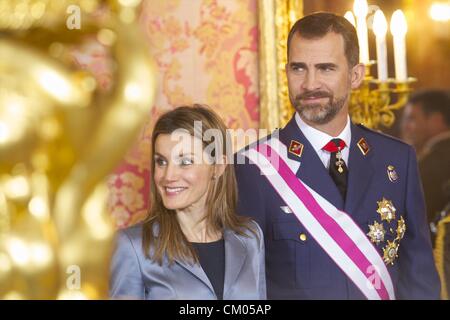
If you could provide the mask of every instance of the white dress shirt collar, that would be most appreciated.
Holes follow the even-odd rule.
[[[351,137],[351,133],[350,118],[351,117],[347,116],[347,121],[346,125],[342,131],[339,135],[335,137],[331,136],[326,133],[316,129],[310,126],[304,122],[301,118],[297,112],[294,116],[298,126],[306,138],[310,143],[316,152],[320,151],[330,140],[338,138],[343,140],[348,148],[350,147]]]

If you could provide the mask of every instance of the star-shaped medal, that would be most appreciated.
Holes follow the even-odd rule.
[[[398,256],[398,249],[399,245],[394,241],[392,242],[388,240],[387,239],[387,244],[385,248],[383,248],[383,259],[386,264],[390,264],[393,265],[394,263],[395,258],[399,257]]]
[[[378,222],[374,221],[375,222],[371,225],[369,225],[369,227],[370,231],[367,234],[372,242],[372,243],[376,243],[378,245],[379,243],[384,241],[385,231],[383,224],[379,224]]]
[[[384,220],[390,223],[390,221],[395,219],[395,217],[396,209],[393,204],[392,201],[388,200],[383,197],[382,201],[377,201],[378,207],[377,211],[381,216],[382,221]]]

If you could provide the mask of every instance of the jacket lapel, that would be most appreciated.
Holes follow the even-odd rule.
[[[184,261],[180,259],[175,259],[175,262],[181,266],[200,280],[206,285],[207,285],[212,292],[214,295],[215,293],[213,287],[206,274],[200,265],[201,264],[195,263],[191,263]]]
[[[345,205],[345,212],[352,215],[362,199],[374,173],[373,156],[374,151],[371,146],[370,142],[364,134],[364,130],[353,124],[351,125],[352,135],[348,165],[349,171],[347,186],[347,193]],[[370,148],[366,155],[359,149],[358,142],[362,139],[364,139]]]
[[[225,272],[224,287],[223,298],[226,299],[228,298],[228,293],[235,283],[244,263],[247,253],[246,248],[242,242],[234,232],[229,230],[225,230],[224,234],[225,246]]]
[[[196,277],[208,286],[213,293],[214,293],[214,291],[213,287],[206,274],[199,264],[195,264],[191,262],[187,262],[182,260],[182,259],[175,258],[175,263],[176,263],[185,269]],[[159,226],[160,225],[156,224],[153,227],[153,233],[155,237],[159,237]]]
[[[316,152],[312,146],[303,134],[297,124],[294,116],[284,128],[279,132],[280,141],[285,144],[288,150],[288,158],[300,162],[300,166],[295,175],[311,188],[325,198],[339,209],[343,209],[344,202],[335,183],[334,182]],[[298,156],[289,152],[289,148],[292,140],[298,141],[303,144],[303,151],[301,157]]]

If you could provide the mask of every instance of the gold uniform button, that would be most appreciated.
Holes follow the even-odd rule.
[[[299,237],[302,242],[303,240],[303,242],[307,240],[307,238],[306,234],[302,233]]]

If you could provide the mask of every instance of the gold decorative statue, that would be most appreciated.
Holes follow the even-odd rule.
[[[0,299],[107,299],[109,259],[112,251],[114,228],[105,205],[107,193],[104,178],[120,161],[134,139],[150,110],[154,96],[155,80],[155,68],[137,26],[136,13],[140,0],[118,0],[112,1],[90,0],[0,0]],[[98,41],[109,48],[114,62],[114,74],[112,88],[106,92],[99,91],[93,76],[70,65],[66,54],[87,35],[95,36]]]

